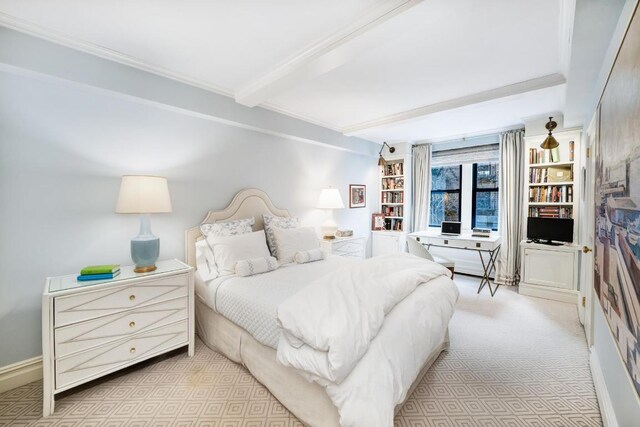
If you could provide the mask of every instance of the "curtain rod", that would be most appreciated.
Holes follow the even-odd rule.
[[[514,131],[523,131],[525,130],[524,126],[519,128],[509,129],[502,130],[504,131],[490,133],[468,137],[465,137],[453,139],[434,142],[425,142],[418,144],[411,145],[412,147],[416,147],[420,146],[429,145],[441,144],[446,143],[459,141],[476,139],[483,138],[495,135],[499,137],[502,133]]]

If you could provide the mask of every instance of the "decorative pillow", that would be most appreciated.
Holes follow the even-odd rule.
[[[219,276],[224,275],[234,274],[237,261],[270,256],[266,243],[264,230],[259,231],[250,233],[221,237],[211,236],[207,238],[209,245],[212,250]]]
[[[196,242],[195,247],[197,272],[199,273],[202,280],[207,281],[216,278],[218,274],[214,259],[213,254],[206,240],[204,239]]]
[[[237,261],[235,268],[235,273],[239,276],[245,277],[268,272],[275,270],[279,267],[278,261],[274,257],[270,256],[269,257],[257,258]]]
[[[211,236],[222,237],[234,235],[250,233],[253,231],[252,227],[255,223],[255,219],[253,217],[244,219],[219,222],[211,224],[204,224],[200,225],[200,229],[203,235],[207,237]]]
[[[314,229],[310,227],[285,229],[274,227],[273,232],[278,255],[277,258],[280,263],[290,263],[294,261],[295,254],[300,251],[306,251],[319,248],[319,240]]]
[[[305,251],[298,251],[294,256],[294,261],[299,264],[318,261],[324,259],[324,254],[321,249],[317,248],[318,249],[313,249]]]
[[[299,219],[295,217],[282,217],[271,215],[263,214],[264,229],[266,234],[267,243],[271,253],[271,255],[279,259],[277,249],[273,232],[273,228],[275,227],[283,229],[298,228],[299,226]]]

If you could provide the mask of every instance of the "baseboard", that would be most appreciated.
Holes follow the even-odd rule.
[[[603,373],[600,366],[599,360],[596,353],[592,350],[590,354],[590,365],[594,384],[602,419],[603,425],[605,427],[618,427],[618,424],[612,404],[611,398],[608,392]]]
[[[521,282],[519,285],[519,294],[541,298],[558,301],[574,304],[578,305],[579,299],[579,292],[577,291],[553,288],[542,286],[533,285]]]
[[[19,387],[38,380],[42,379],[43,375],[42,366],[42,355],[0,368],[0,393]]]

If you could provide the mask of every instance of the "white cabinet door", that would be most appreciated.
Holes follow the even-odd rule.
[[[577,255],[573,252],[566,252],[526,248],[524,251],[524,282],[530,284],[572,290],[574,289],[574,257]]]
[[[378,256],[392,253],[396,253],[400,251],[400,235],[394,235],[374,234],[372,238],[372,256]]]

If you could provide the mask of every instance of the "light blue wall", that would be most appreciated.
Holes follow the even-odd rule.
[[[598,300],[594,299],[595,304],[594,311],[594,345],[592,350],[596,353],[602,371],[609,396],[617,421],[617,425],[621,427],[638,425],[640,421],[640,400],[629,378],[628,372],[621,358],[616,344],[612,336]]]
[[[114,214],[121,174],[147,173],[168,176],[174,212],[152,216],[152,231],[161,238],[161,258],[184,257],[184,230],[201,222],[207,210],[224,208],[239,189],[256,186],[268,192],[277,206],[289,209],[309,225],[320,225],[325,215],[314,207],[321,188],[332,185],[339,189],[346,204],[348,184],[367,184],[368,190],[367,208],[335,211],[338,225],[369,237],[369,218],[377,203],[377,145],[268,111],[239,106],[230,99],[0,28],[0,272],[0,367],[41,354],[41,295],[46,277],[77,272],[83,265],[99,263],[129,263],[129,239],[137,233],[138,223],[136,216]]]

